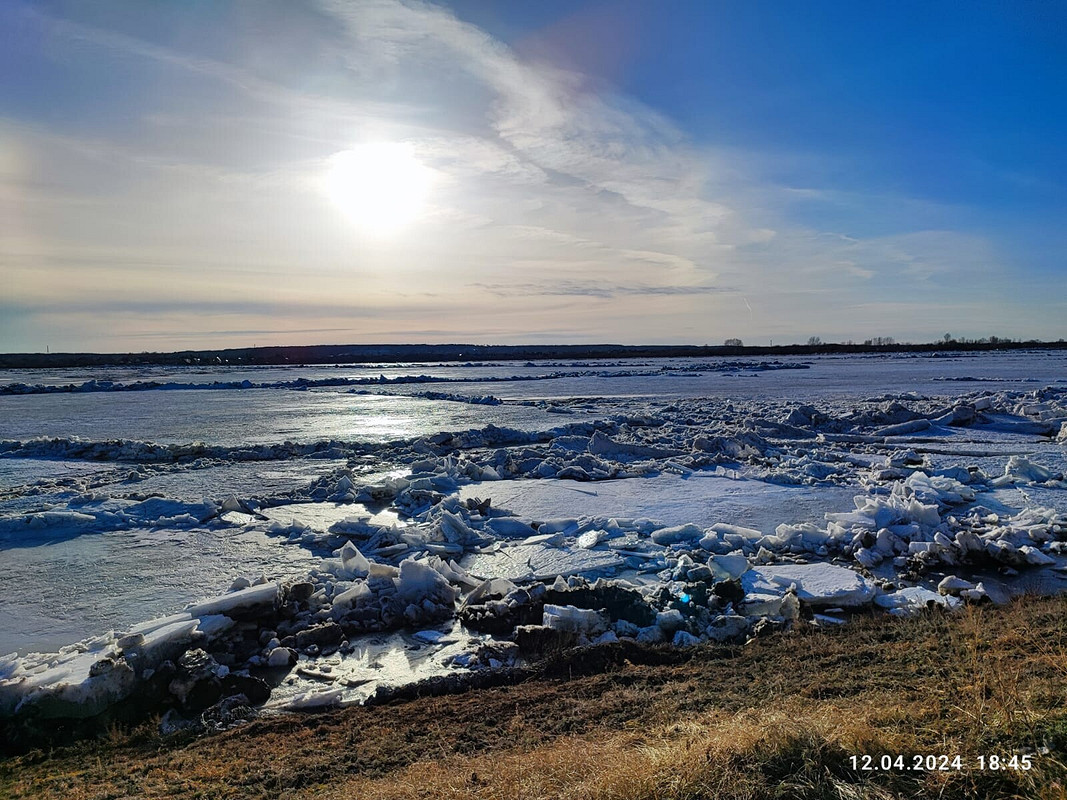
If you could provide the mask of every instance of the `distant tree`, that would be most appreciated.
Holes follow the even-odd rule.
[[[724,341],[724,346],[731,347],[743,347],[743,341],[738,338],[729,338]]]
[[[808,346],[820,346],[822,343],[821,337],[817,336],[811,336],[807,342]]]
[[[952,337],[951,333],[945,333],[943,337],[943,341],[947,344],[953,341],[953,337]]]

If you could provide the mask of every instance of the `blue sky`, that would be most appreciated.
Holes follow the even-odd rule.
[[[193,347],[383,341],[713,343],[735,336],[752,343],[893,337],[920,342],[944,335],[1058,338],[1067,335],[1067,6],[1055,3],[543,2],[132,2],[7,2],[0,9],[0,350],[154,350]],[[374,173],[338,169],[349,153]]]

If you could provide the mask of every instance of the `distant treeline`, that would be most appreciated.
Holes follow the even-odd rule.
[[[1067,342],[1014,341],[1013,340],[944,341],[920,344],[898,343],[827,343],[815,340],[805,344],[767,346],[723,345],[719,346],[671,345],[515,345],[431,344],[328,345],[191,350],[166,353],[152,352],[111,354],[89,353],[34,353],[0,354],[0,368],[58,368],[75,367],[165,365],[169,366],[339,364],[423,362],[454,362],[615,359],[683,357],[758,356],[784,356],[824,354],[965,352],[1044,349],[1049,350],[1067,349]]]

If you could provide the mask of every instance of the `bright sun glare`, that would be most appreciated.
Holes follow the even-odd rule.
[[[331,157],[325,184],[326,192],[341,211],[360,227],[375,233],[390,233],[406,225],[416,218],[423,205],[430,181],[431,172],[414,155],[409,145],[394,143],[362,144],[350,150],[340,152]]]

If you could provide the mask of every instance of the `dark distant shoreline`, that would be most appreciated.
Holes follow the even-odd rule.
[[[1067,350],[1067,341],[1055,342],[942,342],[922,344],[869,345],[865,344],[802,344],[771,346],[620,345],[614,344],[578,345],[377,344],[373,345],[314,345],[130,353],[28,353],[0,354],[0,368],[58,368],[104,366],[175,366],[225,364],[242,365],[341,364],[368,363],[510,361],[557,359],[613,359],[691,357],[782,356],[829,354],[969,352],[1021,350]]]

